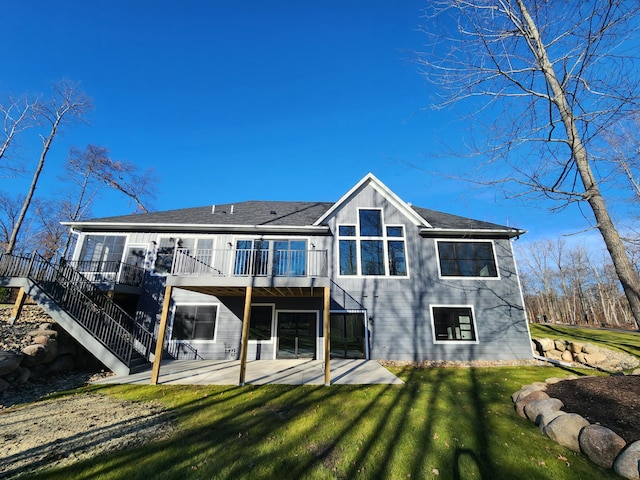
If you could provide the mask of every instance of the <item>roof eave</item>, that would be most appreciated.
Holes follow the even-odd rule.
[[[60,222],[65,226],[72,228],[79,231],[96,232],[116,231],[135,232],[196,232],[219,233],[274,233],[278,234],[287,233],[313,234],[320,235],[331,233],[327,226],[311,226],[307,225],[303,226],[283,225],[231,225],[209,224],[169,224],[114,222]]]
[[[421,228],[419,232],[422,237],[462,238],[511,238],[518,237],[526,233],[526,230],[516,229],[470,229],[448,228]]]

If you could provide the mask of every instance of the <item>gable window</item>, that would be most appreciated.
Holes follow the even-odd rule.
[[[438,247],[439,261],[441,276],[446,277],[498,277],[492,242],[485,241],[479,242],[475,242],[437,241]]]
[[[360,209],[359,214],[359,220],[358,225],[338,225],[339,269],[341,275],[386,276],[407,276],[407,269],[405,251],[404,226],[385,226],[383,222],[382,211],[377,209]]]
[[[437,342],[441,341],[446,342],[450,341],[457,342],[475,342],[476,338],[473,314],[471,307],[454,307],[434,306],[432,309],[432,314],[434,333],[434,340]]]
[[[273,312],[273,306],[269,305],[252,305],[251,308],[248,340],[271,340],[272,336]]]
[[[172,339],[177,340],[214,340],[217,315],[218,309],[217,305],[211,304],[177,304],[175,307],[172,334]]]

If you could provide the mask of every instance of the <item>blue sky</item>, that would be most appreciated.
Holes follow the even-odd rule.
[[[414,53],[427,41],[419,30],[424,0],[284,1],[184,1],[147,0],[25,1],[4,5],[0,44],[4,45],[0,75],[0,95],[47,92],[51,83],[64,78],[79,82],[95,104],[89,125],[70,128],[54,143],[38,194],[44,197],[60,187],[57,178],[71,145],[82,149],[89,143],[109,148],[113,157],[156,169],[159,193],[151,206],[158,210],[259,199],[336,201],[370,170],[404,200],[420,206],[526,229],[530,240],[582,230],[587,226],[574,209],[552,217],[543,206],[505,200],[489,189],[479,189],[434,173],[454,174],[474,168],[470,161],[444,155],[447,147],[462,143],[466,124],[457,120],[460,111],[431,111],[432,87],[420,76]],[[120,215],[134,210],[125,200],[110,193],[97,201],[93,209],[94,216]],[[26,190],[28,179],[0,178],[1,189],[13,193]],[[35,162],[30,146],[38,141],[24,137],[19,154],[27,164]]]

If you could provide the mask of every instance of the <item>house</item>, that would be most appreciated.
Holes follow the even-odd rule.
[[[314,358],[328,363],[330,358],[351,358],[420,361],[427,360],[516,360],[532,358],[530,338],[511,241],[525,231],[408,205],[372,174],[368,174],[335,203],[254,201],[105,218],[66,223],[78,237],[72,260],[66,265],[107,292],[118,307],[135,319],[135,327],[145,331],[147,340],[135,340],[133,349],[147,343],[144,357],[155,358],[149,351],[156,337],[165,350],[154,348],[157,369],[161,352],[174,358],[237,359],[264,359]]]

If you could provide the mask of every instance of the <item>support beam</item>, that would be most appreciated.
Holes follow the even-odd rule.
[[[324,287],[324,307],[323,311],[324,335],[324,382],[325,386],[330,386],[331,377],[330,372],[330,287]]]
[[[16,301],[12,310],[10,320],[9,318],[10,325],[14,325],[16,321],[20,316],[25,302],[27,297],[24,287],[20,287],[18,295]]]
[[[157,385],[160,371],[160,366],[163,352],[163,348],[169,314],[171,298],[173,287],[167,284],[165,291],[163,307],[154,357],[154,360],[151,378],[151,385]]]
[[[246,287],[245,298],[242,333],[240,363],[240,369],[239,386],[245,386],[247,357],[248,339],[249,327],[251,308],[252,286]]]

